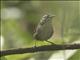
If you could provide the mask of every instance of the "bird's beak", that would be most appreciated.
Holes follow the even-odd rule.
[[[55,15],[51,15],[50,17],[55,17]]]
[[[52,18],[56,16],[54,15],[49,16]]]

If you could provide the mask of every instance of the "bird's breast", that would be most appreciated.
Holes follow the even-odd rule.
[[[40,41],[47,40],[53,35],[53,29],[51,24],[46,24],[40,27],[35,35],[35,39],[38,40],[42,40]]]

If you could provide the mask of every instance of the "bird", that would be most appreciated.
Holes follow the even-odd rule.
[[[52,18],[56,16],[54,15],[45,14],[45,16],[44,14],[37,26],[33,35],[33,38],[38,41],[44,41],[48,42],[52,44],[55,44],[52,42],[48,41],[51,36],[52,38],[53,33],[54,35],[54,30],[52,24]]]

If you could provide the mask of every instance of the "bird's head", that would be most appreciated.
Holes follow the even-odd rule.
[[[43,16],[41,20],[41,24],[44,24],[49,21],[52,21],[52,18],[56,16],[54,15],[49,15],[47,14]]]

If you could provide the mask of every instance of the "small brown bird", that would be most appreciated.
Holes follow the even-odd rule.
[[[40,22],[37,27],[34,34],[33,35],[34,39],[38,40],[39,41],[45,41],[53,44],[55,44],[47,40],[53,35],[54,31],[52,25],[52,17],[53,19],[54,15],[44,15],[40,21]]]

